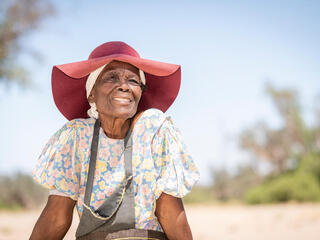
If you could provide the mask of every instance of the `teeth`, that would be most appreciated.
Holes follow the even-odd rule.
[[[130,102],[130,99],[124,98],[115,98],[113,99],[119,101],[124,102]]]

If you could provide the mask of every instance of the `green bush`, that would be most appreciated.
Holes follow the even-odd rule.
[[[248,191],[245,196],[245,202],[251,204],[268,203],[272,203],[292,201],[297,201],[301,202],[306,201],[320,201],[320,187],[319,183],[317,179],[314,175],[306,173],[299,171],[296,172],[280,176],[270,180],[259,186],[253,188]]]
[[[310,153],[303,156],[302,157],[300,161],[298,166],[297,171],[301,173],[306,173],[311,174],[316,177],[319,183],[320,183],[320,153],[318,152],[316,153]]]

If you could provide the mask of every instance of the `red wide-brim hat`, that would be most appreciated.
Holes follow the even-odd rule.
[[[138,106],[138,112],[151,108],[157,108],[164,112],[171,106],[178,94],[180,88],[181,76],[181,70],[180,65],[166,63],[140,58],[139,54],[130,46],[123,42],[108,42],[99,46],[92,51],[88,60],[54,66],[52,72],[52,90],[55,103],[60,112],[69,120],[77,118],[88,118],[87,111],[90,107],[86,95],[86,81],[89,74],[100,67],[114,60],[128,63],[142,70],[145,74],[147,88],[143,93]]]

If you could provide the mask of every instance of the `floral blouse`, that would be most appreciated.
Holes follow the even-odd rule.
[[[136,228],[163,231],[154,213],[156,200],[163,192],[180,198],[186,195],[199,178],[199,173],[181,138],[180,132],[173,124],[172,120],[159,110],[155,109],[149,109],[144,112],[136,123],[132,132],[133,144],[132,156],[133,180],[135,195],[135,216]],[[45,187],[51,189],[51,194],[64,195],[77,201],[78,216],[82,215],[86,181],[90,156],[90,149],[95,119],[89,118],[87,119],[75,119],[67,123],[49,140],[39,158],[38,163],[33,171],[33,176],[36,181]],[[100,127],[99,145],[90,206],[94,211],[112,194],[125,178],[124,157],[124,140],[108,138]]]

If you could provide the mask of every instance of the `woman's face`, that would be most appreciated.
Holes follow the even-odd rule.
[[[139,70],[135,67],[130,64],[122,62],[114,61],[106,66],[100,74],[90,95],[88,99],[91,102],[95,102],[99,114],[107,117],[127,119],[132,118],[135,114],[137,110],[138,104],[140,100],[142,92],[140,85],[141,85],[139,74]]]

